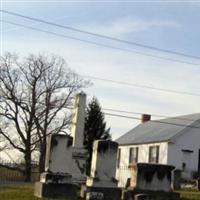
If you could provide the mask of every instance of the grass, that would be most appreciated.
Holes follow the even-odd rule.
[[[180,191],[181,196],[181,200],[200,200],[200,191],[190,190],[183,190],[185,191]]]
[[[22,185],[0,186],[0,199],[4,200],[52,200],[49,198],[42,198],[42,199],[34,197],[33,194],[34,187],[30,184],[31,185]],[[181,195],[181,200],[200,200],[200,192],[198,191],[184,190],[186,191],[179,191]],[[58,200],[70,200],[65,198],[64,198]]]
[[[29,185],[19,185],[1,186],[0,184],[0,200],[51,200],[51,198],[37,198],[33,196],[34,188],[35,187],[31,184],[27,184]],[[68,200],[70,199],[63,198],[58,199],[61,200]]]

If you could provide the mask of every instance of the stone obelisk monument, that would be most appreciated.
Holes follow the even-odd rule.
[[[87,153],[83,146],[84,127],[85,119],[86,94],[82,92],[77,94],[74,105],[74,109],[72,114],[72,118],[71,135],[56,134],[49,136],[47,144],[46,158],[45,167],[45,172],[41,174],[40,181],[35,183],[35,196],[40,197],[68,197],[73,199],[76,196],[79,184],[80,184],[86,181],[85,167],[86,163]]]

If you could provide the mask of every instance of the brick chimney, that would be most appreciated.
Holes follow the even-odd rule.
[[[151,120],[151,115],[147,114],[142,114],[141,119],[141,123],[143,123],[147,122]]]

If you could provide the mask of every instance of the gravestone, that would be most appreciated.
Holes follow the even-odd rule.
[[[83,93],[79,93],[76,97],[74,108],[72,116],[71,136],[67,135],[57,134],[49,136],[47,143],[46,159],[45,166],[45,172],[41,174],[40,181],[35,184],[35,196],[40,197],[65,197],[76,198],[78,188],[80,184],[86,181],[85,167],[86,163],[87,156],[87,152],[84,148],[83,145],[84,123],[85,117],[86,95]]]
[[[83,192],[82,193],[82,197],[86,197],[87,200],[99,199],[106,200],[120,200],[121,198],[121,191],[122,190],[117,187],[117,180],[115,179],[116,167],[117,155],[118,143],[108,140],[96,140],[93,145],[93,150],[91,168],[90,176],[88,177],[87,178],[86,185],[82,187]]]
[[[172,184],[171,173],[174,168],[173,166],[157,164],[141,163],[136,164],[138,165],[134,165],[132,170],[131,185],[127,192],[126,196],[133,199],[138,199],[138,194],[143,195],[143,197],[141,196],[139,197],[146,199],[145,195],[146,196],[150,199],[157,200],[179,200],[181,196],[177,193],[173,192],[171,185]]]

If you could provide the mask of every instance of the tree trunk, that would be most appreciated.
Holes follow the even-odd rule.
[[[44,139],[45,140],[41,143],[40,147],[40,151],[39,166],[39,173],[41,173],[45,171],[45,165],[46,151],[46,140]]]
[[[31,153],[30,149],[28,149],[25,154],[25,182],[31,182],[31,173],[32,169],[31,160]]]

